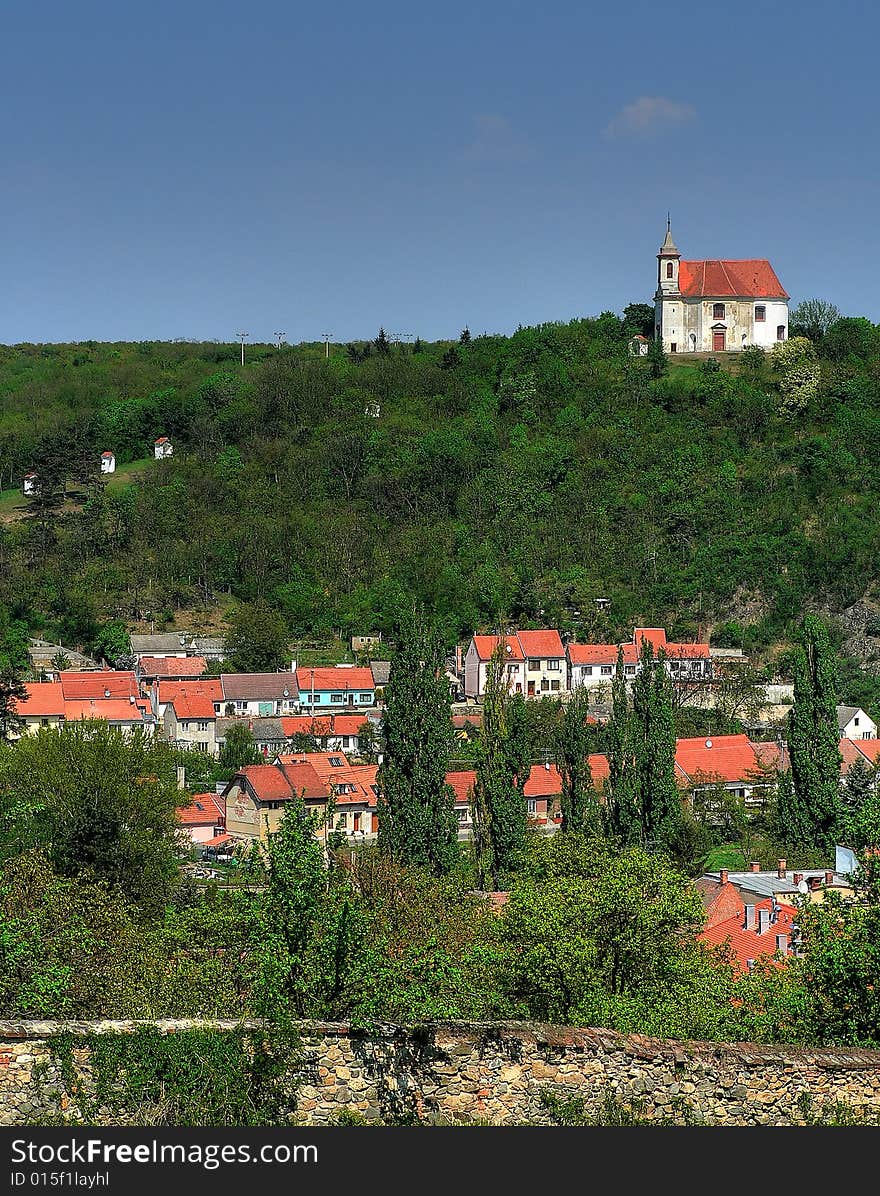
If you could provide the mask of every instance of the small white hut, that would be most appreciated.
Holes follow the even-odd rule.
[[[114,453],[110,451],[106,451],[101,454],[101,463],[100,461],[101,474],[111,474],[115,472],[116,462]]]
[[[22,489],[25,496],[37,494],[38,486],[38,475],[33,472],[29,472],[24,476]]]
[[[163,436],[154,441],[154,458],[161,459],[172,456],[173,452],[173,446],[168,437]]]

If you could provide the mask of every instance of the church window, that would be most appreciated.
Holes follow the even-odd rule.
[[[778,325],[777,328],[777,341],[781,341],[785,340],[785,325]]]
[[[713,306],[713,319],[725,319],[725,305],[722,303],[715,303]]]
[[[672,279],[674,275],[674,270],[673,261],[668,261],[666,268],[666,275],[667,279]]]
[[[764,322],[766,319],[766,307],[762,305],[757,305],[755,308],[755,322]]]

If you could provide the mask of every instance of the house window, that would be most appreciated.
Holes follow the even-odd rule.
[[[608,665],[606,666],[601,666],[600,671],[600,675],[611,675],[613,671],[612,666]]]
[[[337,756],[330,756],[329,761],[331,767],[344,767],[345,763],[344,758]]]
[[[536,815],[537,811],[537,800],[533,798],[529,798],[527,801],[527,813],[530,817]]]
[[[762,305],[757,305],[755,308],[755,322],[764,322],[766,319],[766,307]]]
[[[670,348],[670,352],[672,353],[676,353],[677,351],[677,342],[671,342]]]
[[[540,671],[540,659],[530,659],[528,662],[528,667],[529,671],[535,672]]]
[[[560,661],[557,659],[549,659],[547,662],[547,667],[548,671],[558,671],[560,668]]]
[[[361,704],[369,704],[372,700],[372,695],[369,693],[361,693],[359,696],[359,700]]]
[[[541,691],[547,691],[549,688],[549,680],[545,678],[541,682]]]
[[[674,276],[674,266],[672,261],[668,261],[666,267],[666,275],[667,279],[672,279]]]
[[[560,684],[559,680],[551,680],[551,689],[554,691],[558,691],[560,688]]]
[[[632,665],[625,665],[624,671],[626,675],[634,675],[636,671],[636,666]]]
[[[341,704],[343,701],[343,695],[340,693],[332,693],[330,699],[332,703],[337,703]]]
[[[725,319],[725,305],[722,303],[715,303],[713,306],[713,319]]]
[[[509,675],[515,674],[518,666],[515,664],[508,664],[507,669]]]
[[[777,330],[776,337],[777,341],[781,341],[785,340],[785,325],[778,325]]]
[[[49,725],[49,719],[47,718],[42,718],[41,721],[41,726],[46,727],[50,726]]]
[[[593,666],[583,666],[583,676],[592,676],[593,672]]]
[[[459,807],[457,810],[457,815],[459,823],[466,823],[469,819],[469,807]]]

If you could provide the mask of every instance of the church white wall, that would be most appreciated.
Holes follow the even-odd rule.
[[[788,305],[785,301],[755,300],[742,300],[726,298],[685,300],[680,297],[665,298],[656,305],[662,308],[662,338],[665,351],[682,353],[694,351],[712,352],[714,347],[713,325],[724,324],[726,351],[738,351],[747,345],[756,344],[769,349],[776,343],[778,325],[784,325],[788,336]],[[761,301],[766,309],[766,320],[757,324],[754,319],[754,308]],[[714,306],[716,302],[724,303],[724,315],[721,319],[714,316]]]
[[[766,318],[764,322],[754,324],[754,334],[752,343],[765,348],[771,348],[777,341],[777,329],[778,325],[784,325],[786,330],[784,337],[788,338],[788,304],[783,301],[772,301],[768,300],[763,302],[766,308]]]

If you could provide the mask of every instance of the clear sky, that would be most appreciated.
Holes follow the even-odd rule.
[[[373,336],[379,327],[432,339],[475,333],[614,310],[652,296],[667,208],[684,257],[769,257],[794,301],[814,295],[834,301],[846,313],[880,319],[877,220],[880,212],[878,10],[872,3],[746,0],[726,6],[633,0],[623,5],[519,0],[302,4],[292,0],[7,1],[0,10],[2,62],[0,225],[3,231],[0,342],[186,338],[230,340],[246,329],[254,340],[316,340],[327,330],[336,342]]]

